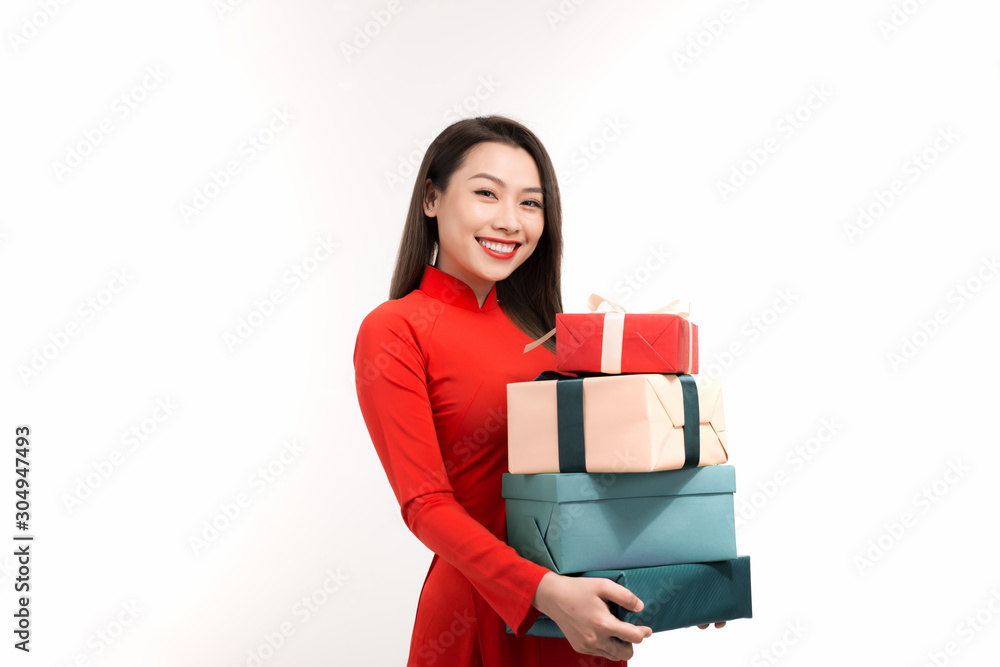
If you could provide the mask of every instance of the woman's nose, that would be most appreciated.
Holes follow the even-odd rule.
[[[501,229],[511,233],[521,230],[521,224],[518,217],[519,213],[516,203],[500,207],[500,208],[493,222],[493,227],[497,229]]]

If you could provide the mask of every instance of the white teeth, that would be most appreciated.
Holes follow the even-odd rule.
[[[485,240],[477,239],[479,243],[485,247],[500,253],[506,254],[512,252],[515,248],[517,244],[503,244]]]

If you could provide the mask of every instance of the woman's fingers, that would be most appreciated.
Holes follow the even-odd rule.
[[[650,636],[652,633],[651,629],[645,626],[637,626],[615,619],[616,623],[609,627],[608,632],[614,637],[631,644],[641,643],[642,640]]]
[[[601,630],[597,630],[596,634],[590,635],[577,645],[572,642],[574,650],[582,654],[599,656],[613,661],[628,660],[633,657],[633,649],[632,644],[618,639]]]
[[[715,623],[715,628],[721,628],[725,626],[727,624],[724,620],[723,622],[719,622]],[[710,624],[705,624],[696,626],[700,629],[704,629],[708,628]]]
[[[604,579],[604,584],[601,590],[601,594],[605,600],[616,603],[625,609],[637,613],[642,611],[644,604],[637,596],[628,589],[610,580]]]
[[[627,610],[638,613],[644,608],[644,604],[636,595],[626,588],[609,580],[604,580],[604,584],[600,592],[601,596],[606,600],[617,604]],[[638,643],[652,634],[652,630],[646,626],[638,626],[613,618],[607,630],[615,637],[632,644]]]
[[[628,660],[632,659],[634,653],[632,644],[617,641],[609,640],[609,652],[612,660]]]

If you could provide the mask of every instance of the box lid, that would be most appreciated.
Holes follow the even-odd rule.
[[[669,496],[735,492],[735,468],[730,465],[714,465],[694,468],[648,472],[616,473],[554,473],[520,474],[504,473],[502,483],[502,494],[503,498],[535,500],[554,502],[577,502],[623,498]]]

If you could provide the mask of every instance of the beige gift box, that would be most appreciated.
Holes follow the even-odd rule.
[[[684,391],[679,374],[626,374],[583,378],[582,384],[583,444],[586,472],[645,472],[683,468],[686,460]],[[508,446],[509,472],[519,474],[567,472],[560,469],[560,446],[567,448],[575,443],[560,442],[557,403],[557,383],[569,380],[538,380],[507,384],[508,412]],[[684,376],[694,379],[697,390],[699,453],[697,466],[722,464],[728,461],[721,389],[719,383],[700,376]]]

